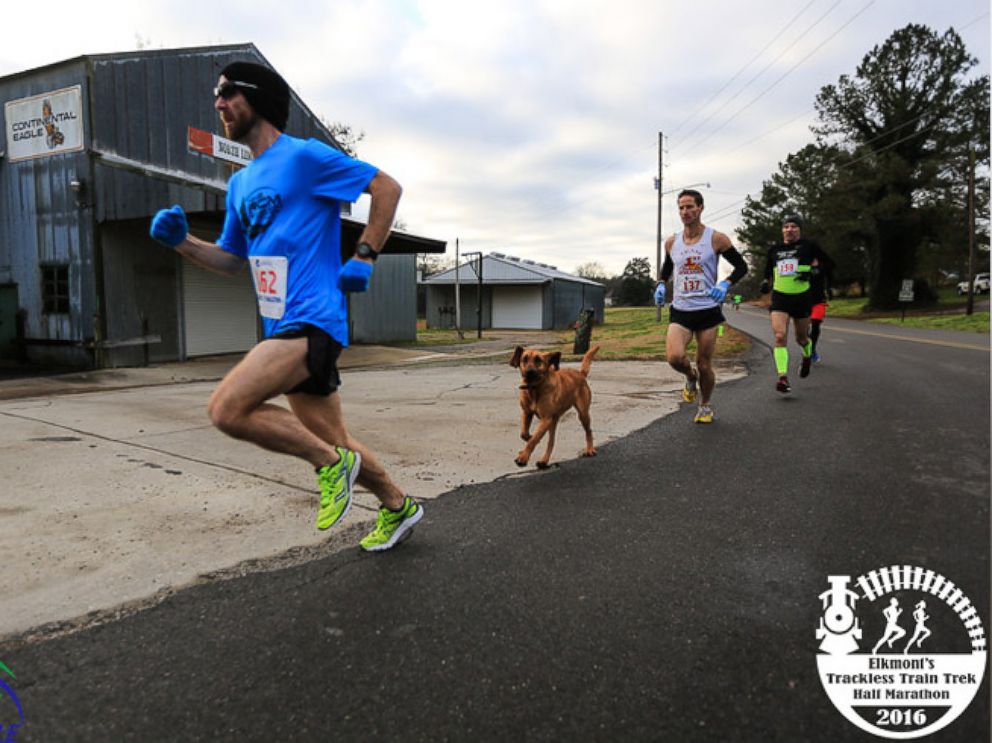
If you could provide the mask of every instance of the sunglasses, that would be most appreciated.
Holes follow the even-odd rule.
[[[225,100],[229,100],[238,92],[238,88],[253,89],[258,89],[258,85],[240,81],[226,81],[212,90],[215,98],[220,97]]]

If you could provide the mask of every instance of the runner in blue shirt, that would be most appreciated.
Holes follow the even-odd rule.
[[[294,138],[283,133],[289,116],[290,89],[284,80],[269,67],[238,61],[222,70],[213,99],[228,137],[251,148],[253,161],[229,179],[224,230],[215,244],[189,235],[186,217],[179,205],[158,212],[151,223],[151,236],[202,267],[226,275],[236,275],[247,261],[251,271],[265,336],[223,379],[209,401],[208,411],[214,425],[232,437],[248,440],[266,449],[298,457],[315,466],[321,495],[316,526],[324,530],[341,521],[349,510],[356,481],[374,493],[382,503],[375,529],[359,542],[366,551],[386,550],[403,540],[422,517],[423,507],[401,492],[369,450],[347,432],[342,416],[337,358],[348,341],[346,293],[366,291],[375,261],[388,236],[402,189],[392,177],[321,142]],[[353,202],[364,192],[371,194],[370,214],[353,256],[342,265],[340,254],[340,201]],[[268,402],[285,393],[291,410]]]

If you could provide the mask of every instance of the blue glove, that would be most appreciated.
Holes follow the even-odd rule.
[[[658,283],[658,285],[654,293],[654,300],[656,305],[660,306],[664,305],[665,301],[666,294],[666,290],[664,282]]]
[[[367,290],[373,271],[373,264],[351,257],[343,266],[339,274],[338,281],[338,287],[345,292],[363,292]]]
[[[725,299],[730,286],[730,282],[725,280],[720,282],[710,289],[708,296],[715,301],[722,303]]]
[[[175,248],[185,240],[188,232],[188,225],[185,213],[180,205],[175,205],[171,208],[158,211],[151,223],[150,232],[151,237],[160,243],[171,248]]]

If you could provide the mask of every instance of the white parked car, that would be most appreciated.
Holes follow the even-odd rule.
[[[973,290],[975,294],[989,293],[990,289],[990,273],[986,272],[976,274],[974,278]],[[957,294],[964,295],[968,293],[968,281],[962,281],[957,284]]]

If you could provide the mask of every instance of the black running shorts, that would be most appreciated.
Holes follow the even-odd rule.
[[[308,345],[306,363],[311,376],[285,394],[303,393],[324,396],[328,396],[336,391],[341,384],[340,377],[336,362],[343,347],[323,330],[311,325],[305,325],[299,328],[274,335],[270,339],[287,339],[307,337]]]
[[[810,317],[812,305],[812,292],[805,292],[798,294],[790,294],[773,291],[769,312],[784,312],[794,319],[806,319]]]
[[[726,321],[720,306],[698,310],[687,311],[678,309],[673,306],[670,310],[670,322],[681,326],[692,332],[700,332],[717,326]]]

